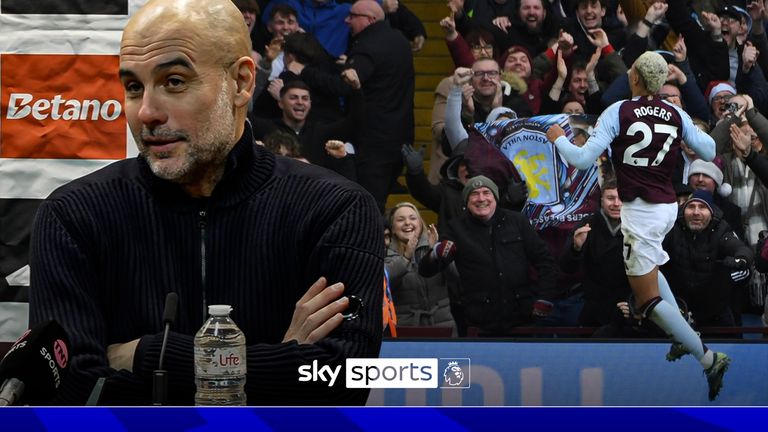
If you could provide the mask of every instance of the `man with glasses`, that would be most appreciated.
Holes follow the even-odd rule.
[[[360,0],[353,4],[345,21],[350,29],[352,40],[348,54],[347,67],[355,69],[362,87],[365,109],[364,120],[357,130],[355,141],[358,182],[374,196],[382,213],[390,189],[402,170],[401,146],[414,142],[414,71],[411,44],[399,31],[392,29],[386,21],[384,11],[374,0]]]

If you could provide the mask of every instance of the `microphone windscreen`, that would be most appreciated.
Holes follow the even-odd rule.
[[[25,383],[25,388],[22,401],[29,404],[43,404],[52,398],[61,384],[68,366],[69,358],[69,339],[63,328],[54,321],[47,321],[25,332],[13,345],[0,363],[0,383],[10,378],[16,378]]]
[[[176,292],[171,292],[167,294],[165,303],[165,307],[163,317],[163,322],[166,323],[173,324],[175,321],[177,316],[178,300],[178,296]]]

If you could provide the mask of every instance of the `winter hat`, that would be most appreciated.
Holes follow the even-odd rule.
[[[668,66],[662,55],[652,51],[647,51],[640,55],[633,65],[636,71],[644,81],[646,89],[653,94],[657,93],[661,87],[666,81],[668,74]]]
[[[689,199],[684,203],[683,208],[684,210],[692,201],[698,201],[704,203],[709,208],[710,212],[714,215],[714,210],[715,206],[712,195],[709,191],[705,190],[695,190]]]
[[[711,81],[707,87],[705,94],[707,98],[709,105],[711,106],[714,98],[718,93],[726,91],[734,95],[738,94],[737,93],[736,88],[727,81]]]
[[[723,183],[723,174],[720,168],[714,163],[705,161],[701,159],[697,159],[690,164],[689,171],[689,177],[698,174],[703,174],[713,179],[717,186],[717,190],[720,195],[724,197],[729,196],[732,191],[731,185],[727,183]]]
[[[499,198],[499,194],[497,185],[490,179],[482,175],[478,175],[469,179],[466,184],[463,190],[462,195],[464,203],[466,204],[468,200],[470,193],[475,190],[484,187],[486,187],[491,190],[497,202],[498,202]]]
[[[732,5],[727,5],[717,10],[717,16],[719,17],[725,15],[740,21],[743,17],[745,20],[748,28],[747,33],[751,32],[752,26],[752,19],[749,13],[743,8],[738,6]]]

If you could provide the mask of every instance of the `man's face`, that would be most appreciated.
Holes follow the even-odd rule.
[[[588,89],[587,74],[585,70],[574,70],[571,76],[569,83],[569,92],[575,96],[577,100],[584,101],[587,90]]]
[[[531,74],[531,66],[528,57],[525,53],[521,52],[516,52],[509,55],[505,61],[504,68],[505,71],[513,72],[525,79],[529,78]]]
[[[345,19],[345,22],[348,26],[352,35],[356,35],[372,24],[375,20],[373,16],[367,13],[357,4],[353,4],[348,15]]]
[[[600,28],[602,24],[602,17],[605,15],[606,11],[601,5],[599,0],[587,0],[580,3],[576,9],[576,13],[579,20],[585,28],[590,29]]]
[[[715,180],[708,176],[702,173],[697,173],[689,176],[689,185],[693,188],[697,190],[706,190],[712,193],[714,193],[716,186]]]
[[[721,91],[716,93],[714,98],[712,99],[711,108],[713,112],[717,119],[722,119],[725,114],[725,105],[734,94],[729,91]]]
[[[684,216],[686,224],[689,230],[696,233],[703,231],[710,223],[712,216],[708,206],[704,203],[698,200],[694,200],[686,205],[684,211]]]
[[[668,102],[682,108],[682,103],[679,89],[675,85],[665,84],[660,89],[658,95]]]
[[[613,188],[614,189],[606,189],[602,192],[601,201],[601,207],[605,215],[612,219],[616,220],[620,220],[620,211],[623,203],[619,197],[617,189]]]
[[[524,23],[529,32],[534,33],[540,33],[544,20],[546,17],[546,11],[543,6],[541,0],[522,0],[520,3],[520,7],[518,12],[520,20]]]
[[[728,15],[720,16],[721,23],[721,27],[722,35],[728,46],[732,46],[737,36],[745,34],[743,30],[746,30],[746,22],[739,19],[734,18]]]
[[[276,13],[270,22],[268,29],[273,36],[287,36],[298,31],[299,26],[296,17],[293,15],[284,15],[280,13]]]
[[[470,192],[468,199],[467,207],[471,215],[480,220],[485,221],[489,221],[495,212],[496,206],[496,200],[491,190],[486,187],[481,187]]]
[[[247,11],[243,10],[241,12],[243,16],[245,22],[249,30],[252,30],[254,27],[258,18],[256,13],[252,11]]]
[[[472,68],[473,76],[471,82],[476,94],[483,97],[491,97],[496,94],[496,90],[500,84],[500,79],[499,66],[494,60],[483,60],[475,62]]]
[[[311,103],[310,92],[306,90],[297,88],[291,88],[285,92],[278,102],[279,107],[282,109],[284,117],[294,122],[303,123],[308,115],[311,108]]]
[[[234,83],[229,76],[230,66],[216,63],[217,53],[191,29],[177,28],[159,30],[150,36],[135,32],[124,35],[120,51],[120,76],[125,92],[125,109],[127,120],[141,155],[145,157],[155,176],[180,183],[192,183],[199,180],[201,175],[220,168],[236,140]]]

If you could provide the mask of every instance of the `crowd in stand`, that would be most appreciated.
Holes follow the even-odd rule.
[[[768,1],[514,0],[449,0],[440,27],[457,70],[437,85],[432,116],[432,139],[429,172],[424,170],[424,149],[414,150],[414,52],[421,50],[427,33],[418,18],[397,0],[342,2],[334,0],[234,0],[249,25],[258,68],[256,90],[249,113],[256,139],[277,153],[321,165],[361,184],[374,196],[382,212],[404,166],[410,195],[438,215],[437,224],[426,226],[415,204],[402,202],[385,212],[387,239],[385,265],[399,327],[450,327],[455,335],[505,336],[522,326],[579,326],[597,328],[597,336],[658,336],[660,331],[632,310],[622,256],[621,203],[615,179],[603,179],[593,215],[579,222],[554,250],[547,246],[520,211],[527,200],[527,187],[506,157],[487,158],[495,149],[471,125],[548,114],[600,114],[613,103],[631,97],[628,70],[644,51],[658,51],[668,63],[668,78],[655,97],[686,110],[696,125],[715,140],[718,154],[712,163],[699,159],[683,142],[673,180],[680,204],[678,219],[663,244],[671,259],[662,268],[684,316],[698,328],[741,326],[743,313],[760,314],[767,327],[768,251],[764,240],[768,231],[768,158],[763,143],[768,141]],[[586,131],[574,130],[574,143],[586,140]]]

